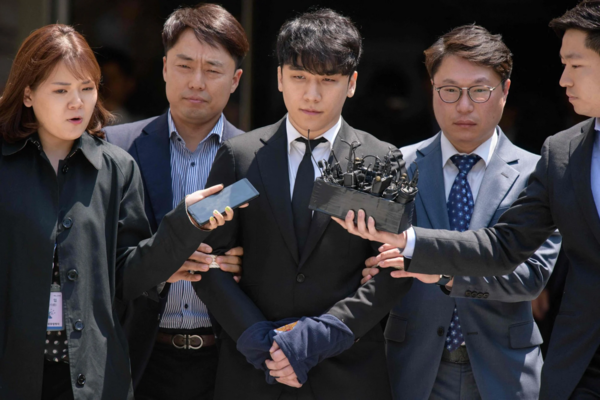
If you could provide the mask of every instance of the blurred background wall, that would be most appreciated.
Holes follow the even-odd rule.
[[[346,102],[344,116],[348,122],[398,146],[405,145],[428,137],[438,129],[430,107],[432,90],[423,62],[423,51],[440,35],[461,24],[476,23],[502,35],[514,55],[513,82],[501,126],[516,144],[537,153],[546,137],[579,121],[558,83],[562,68],[558,55],[560,41],[548,27],[548,22],[576,4],[578,0],[493,0],[365,1],[331,0],[314,1],[248,0],[222,0],[221,4],[242,22],[251,40],[251,53],[245,61],[241,87],[232,97],[226,113],[229,120],[246,130],[275,122],[286,112],[276,84],[275,36],[285,20],[316,5],[330,7],[352,18],[363,33],[365,53],[359,69],[358,89],[355,97]],[[103,69],[103,94],[109,107],[119,115],[123,123],[163,113],[167,107],[161,70],[163,51],[160,34],[162,25],[169,14],[180,5],[193,5],[198,1],[177,0],[0,0],[0,90],[5,83],[12,59],[23,39],[35,28],[53,22],[73,24],[86,37],[96,52]]]

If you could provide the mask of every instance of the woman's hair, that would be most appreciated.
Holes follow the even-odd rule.
[[[0,136],[7,142],[15,142],[28,136],[37,131],[38,125],[32,108],[25,106],[23,102],[24,92],[28,85],[33,91],[47,78],[59,62],[63,61],[71,73],[79,79],[91,78],[98,90],[101,78],[101,71],[93,52],[84,38],[70,26],[58,24],[51,24],[38,29],[29,35],[21,46],[12,65],[8,80],[0,101]],[[112,115],[106,110],[98,98],[91,120],[86,128],[90,134],[104,138],[104,133],[100,130],[112,120]]]

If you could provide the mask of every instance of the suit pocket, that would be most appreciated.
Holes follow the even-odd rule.
[[[539,330],[534,321],[529,321],[511,325],[509,328],[509,343],[511,348],[516,349],[538,346],[542,344],[543,340]]]
[[[384,335],[385,339],[388,340],[398,342],[404,342],[405,338],[407,326],[407,320],[396,315],[390,314],[385,330]]]

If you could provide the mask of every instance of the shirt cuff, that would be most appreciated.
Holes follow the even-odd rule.
[[[412,259],[412,257],[414,253],[416,238],[415,232],[413,227],[411,227],[405,232],[407,233],[407,237],[406,246],[402,252],[402,254],[405,258]]]

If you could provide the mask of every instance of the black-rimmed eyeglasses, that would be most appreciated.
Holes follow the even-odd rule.
[[[490,99],[492,92],[502,84],[502,82],[497,85],[498,86],[493,87],[485,85],[479,85],[468,87],[460,87],[451,85],[447,85],[439,87],[434,86],[434,88],[438,93],[442,101],[446,103],[455,103],[460,99],[464,90],[466,90],[470,99],[476,103],[485,103]]]

